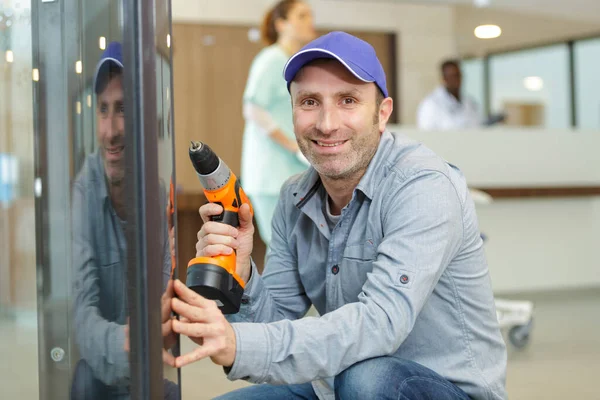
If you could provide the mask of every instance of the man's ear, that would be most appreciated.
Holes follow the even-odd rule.
[[[379,109],[379,129],[381,133],[385,131],[387,123],[393,111],[393,99],[390,97],[386,97],[381,103]]]

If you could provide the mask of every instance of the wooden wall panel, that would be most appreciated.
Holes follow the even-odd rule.
[[[248,27],[214,26],[188,24],[173,24],[173,45],[175,122],[176,166],[178,186],[185,192],[199,192],[201,188],[190,164],[187,151],[191,140],[205,141],[229,166],[238,176],[240,171],[242,138],[244,126],[242,111],[242,98],[250,64],[262,45],[248,41]]]

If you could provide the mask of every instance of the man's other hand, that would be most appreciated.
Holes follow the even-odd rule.
[[[172,308],[181,318],[172,320],[172,327],[175,332],[190,337],[199,347],[187,354],[181,355],[175,359],[175,366],[178,368],[208,357],[216,364],[228,367],[232,366],[235,359],[236,345],[235,332],[218,307],[215,301],[206,299],[184,285],[181,281],[177,280],[174,286],[175,292],[179,298],[172,298]]]

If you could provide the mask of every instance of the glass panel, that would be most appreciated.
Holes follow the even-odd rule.
[[[180,399],[178,370],[162,367],[161,356],[179,353],[176,336],[161,337],[161,323],[171,322],[169,280],[176,273],[175,229],[168,230],[176,220],[172,189],[175,184],[171,106],[170,1],[156,0],[154,9],[143,8],[142,1],[102,0],[1,0],[0,11],[0,357],[11,362],[0,363],[0,398],[81,399],[136,398],[135,393],[159,393],[161,380],[139,378],[165,376],[165,398]],[[145,71],[127,60],[138,60],[139,49],[155,46],[154,31],[161,40]],[[141,25],[124,25],[125,5],[131,17],[133,10],[144,10],[143,33],[136,29]],[[128,143],[143,143],[146,157],[134,157],[140,153]],[[143,89],[135,77],[144,74]],[[150,140],[140,132],[149,132]],[[142,359],[139,354],[153,354]]]
[[[32,108],[32,80],[31,4],[29,0],[0,0],[0,358],[0,398],[6,399],[19,398],[32,399],[38,396],[38,359],[36,279],[35,199],[34,194],[34,142]]]
[[[480,108],[481,114],[484,114],[485,100],[484,77],[484,60],[481,58],[470,59],[461,61],[461,68],[463,77],[462,88],[463,93],[471,97]]]
[[[507,115],[506,121],[509,125],[530,126],[542,126],[548,128],[571,128],[569,64],[568,46],[564,44],[492,56],[490,58],[490,82],[491,106],[493,114],[503,112]]]
[[[597,90],[600,85],[600,76],[597,71],[600,71],[600,38],[589,40],[574,43],[575,70],[575,83],[577,127],[587,129],[600,129],[600,91]]]

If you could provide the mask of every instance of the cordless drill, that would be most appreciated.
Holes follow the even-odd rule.
[[[241,204],[248,203],[252,214],[252,207],[237,178],[225,163],[213,151],[210,147],[200,142],[192,142],[189,151],[190,158],[195,169],[208,201],[222,206],[224,210],[220,215],[212,216],[210,220],[228,224],[237,228],[239,224],[238,211]],[[229,255],[222,255],[211,257],[197,257],[191,260],[188,265],[186,281],[187,286],[202,296],[216,301],[223,314],[233,314],[239,311],[242,295],[244,291],[245,283],[236,272],[236,252]]]

